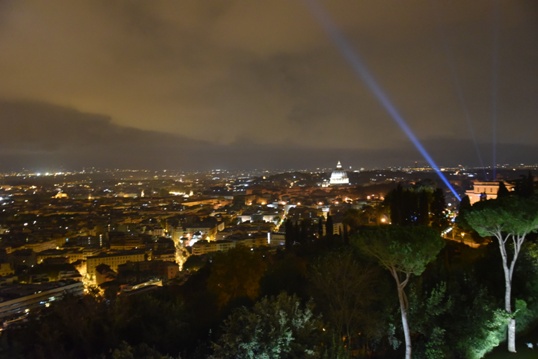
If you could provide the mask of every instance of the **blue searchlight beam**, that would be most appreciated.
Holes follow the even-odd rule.
[[[307,4],[311,12],[319,22],[330,38],[351,66],[355,74],[365,83],[381,104],[385,110],[398,125],[411,141],[423,157],[429,164],[443,182],[451,191],[458,201],[462,201],[460,197],[448,180],[441,171],[438,166],[414,134],[403,118],[398,112],[380,86],[369,71],[359,56],[357,52],[352,49],[348,42],[336,27],[333,22],[327,14],[315,0],[304,0]]]

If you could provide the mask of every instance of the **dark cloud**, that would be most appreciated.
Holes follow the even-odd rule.
[[[14,134],[1,147],[13,154],[24,149],[28,162],[33,154],[70,152],[71,163],[89,161],[108,154],[111,146],[128,146],[145,151],[114,151],[119,163],[134,164],[142,157],[170,152],[186,161],[200,155],[199,166],[213,164],[209,150],[229,149],[230,164],[240,168],[244,150],[256,148],[260,161],[274,167],[284,166],[288,158],[280,149],[294,148],[296,153],[316,153],[321,161],[325,153],[362,154],[373,164],[394,159],[393,151],[410,156],[400,160],[415,161],[413,146],[352,69],[308,9],[307,1],[276,0],[269,2],[137,1],[7,1],[0,2],[0,92],[1,127]],[[495,139],[506,157],[518,161],[516,147],[532,146],[538,133],[536,64],[538,60],[538,8],[535,1],[492,2],[488,0],[439,2],[339,1],[320,2],[353,49],[360,55],[405,120],[420,139],[429,143],[446,145],[438,162],[462,143],[489,143]],[[476,152],[473,145],[469,151],[446,161],[474,161]],[[9,122],[9,112],[20,114],[18,122]],[[54,130],[63,135],[62,142],[55,140]],[[172,159],[158,159],[159,163],[174,164]],[[34,119],[31,124],[23,121],[26,115]],[[138,153],[138,158],[129,158],[129,153]]]
[[[218,168],[233,169],[256,168],[276,169],[299,168],[331,168],[337,159],[354,168],[412,165],[416,162],[425,163],[415,148],[405,140],[382,149],[349,148],[344,145],[324,148],[299,146],[291,142],[278,146],[258,144],[248,138],[224,146],[207,141],[197,141],[182,136],[115,125],[109,118],[100,115],[85,113],[72,109],[40,103],[0,101],[0,121],[3,125],[2,138],[0,145],[0,162],[4,171],[25,168],[37,170],[62,169],[80,169],[84,167],[171,169],[189,170]],[[480,166],[491,162],[491,158],[487,156],[480,158],[476,153],[491,153],[491,143],[475,144],[471,141],[441,138],[423,143],[440,165],[454,165],[463,164]],[[530,163],[534,160],[538,146],[507,144],[498,147],[500,163]]]

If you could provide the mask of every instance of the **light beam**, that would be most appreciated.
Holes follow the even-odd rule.
[[[336,27],[334,23],[329,16],[319,4],[314,0],[304,0],[311,12],[321,25],[343,56],[351,66],[356,76],[364,82],[393,120],[407,136],[430,166],[458,200],[461,201],[460,197],[448,180],[441,171],[433,159],[426,150],[412,131],[373,76],[367,68],[357,52],[349,45],[349,43]]]
[[[491,90],[492,132],[492,160],[493,176],[492,180],[496,180],[496,165],[497,167],[496,159],[497,155],[496,151],[497,141],[497,126],[498,118],[497,109],[498,87],[499,56],[499,32],[500,24],[499,18],[500,16],[499,1],[496,1],[493,10],[493,29],[492,64],[492,83]]]
[[[476,154],[483,172],[484,178],[486,178],[486,172],[484,162],[479,148],[467,103],[464,94],[462,86],[456,69],[454,56],[449,44],[446,27],[445,28],[440,25],[437,27],[439,34],[440,40],[443,44],[445,55],[450,72],[451,77],[454,88],[457,94],[460,105],[463,111],[464,117],[473,142]],[[434,2],[435,7],[434,11],[437,16],[439,25],[443,23],[440,18],[441,9],[439,9],[439,2]]]

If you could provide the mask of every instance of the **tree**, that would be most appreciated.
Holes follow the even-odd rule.
[[[323,236],[323,232],[324,220],[323,216],[319,216],[318,219],[318,229],[317,227],[318,238],[320,238],[320,240]]]
[[[255,304],[251,310],[244,307],[237,308],[224,322],[222,334],[214,345],[214,358],[222,358],[253,359],[257,358],[270,359],[293,358],[320,358],[322,353],[322,344],[323,328],[321,320],[313,312],[313,303],[309,302],[304,307],[297,297],[282,293],[276,297],[265,297]]]
[[[354,253],[347,249],[331,252],[323,257],[312,267],[309,278],[313,284],[322,307],[328,321],[333,327],[340,338],[346,338],[348,348],[355,347],[353,340],[357,333],[373,325],[367,321],[371,311],[369,307],[373,302],[379,299],[371,289],[378,280],[378,274],[374,268],[359,264]]]
[[[420,191],[417,197],[417,208],[414,217],[414,223],[417,225],[425,225],[423,226],[429,225],[430,220],[429,217],[429,194],[425,191]]]
[[[538,230],[538,200],[534,198],[529,199],[517,197],[506,197],[500,199],[481,202],[474,205],[472,211],[465,214],[465,218],[468,224],[482,237],[493,237],[497,239],[500,251],[504,275],[505,287],[505,310],[510,316],[508,323],[508,351],[512,352],[516,352],[515,340],[516,334],[516,321],[513,315],[511,299],[512,283],[514,268],[527,234]],[[512,245],[512,252],[510,257],[509,252],[508,244]]]
[[[306,281],[308,261],[294,252],[284,252],[279,254],[272,259],[270,264],[260,283],[261,289],[260,295],[264,296],[269,295],[277,295],[284,290],[289,294],[295,294],[304,297],[306,289]]]
[[[527,176],[523,175],[521,177],[516,183],[514,190],[515,194],[519,196],[528,198],[532,196],[534,193],[534,180],[532,175],[530,171],[529,171]]]
[[[289,250],[293,247],[293,244],[296,240],[296,236],[293,222],[289,219],[288,218],[285,222],[285,248]]]
[[[471,211],[472,207],[469,196],[465,195],[466,196],[463,196],[460,202],[458,210],[458,215],[455,222],[459,230],[469,230],[471,229],[465,218],[466,213],[470,211]]]
[[[12,326],[2,333],[2,342],[0,346],[0,357],[5,358],[93,358],[104,352],[109,346],[115,342],[116,333],[109,330],[111,326],[110,319],[106,312],[107,308],[97,297],[87,296],[73,296],[68,294],[60,301],[55,301],[51,303],[50,307],[32,311],[28,317],[28,321],[22,321],[16,326]]]
[[[446,351],[446,334],[447,330],[443,326],[441,317],[447,314],[451,309],[452,305],[452,301],[447,292],[447,286],[445,282],[438,283],[429,291],[423,287],[422,280],[418,286],[416,281],[410,286],[409,291],[410,304],[409,313],[413,320],[413,325],[415,332],[415,336],[419,341],[419,352],[421,344],[423,346],[422,350],[426,358],[443,358]],[[415,355],[417,350],[415,348]]]
[[[168,353],[178,353],[180,349],[179,343],[184,339],[183,334],[193,329],[187,322],[189,314],[186,309],[181,298],[160,290],[155,290],[150,292],[129,296],[120,296],[115,304],[114,312],[110,312],[116,334],[128,343],[135,344],[146,343],[161,352]],[[135,355],[135,357],[145,357],[147,356]]]
[[[215,255],[211,267],[211,271],[207,283],[209,291],[216,295],[218,306],[222,309],[233,300],[242,299],[256,300],[259,294],[260,288],[260,281],[265,272],[267,266],[263,256],[259,253],[251,250],[244,246],[239,246],[226,252],[220,252]]]
[[[467,211],[469,211],[473,208],[472,207],[469,196],[467,195],[466,195],[462,197],[462,198],[459,205],[458,211],[460,215]]]
[[[119,346],[112,351],[111,359],[133,359],[137,358],[152,359],[176,359],[171,356],[167,355],[163,355],[153,348],[149,346],[145,343],[140,344],[134,347],[127,343],[128,342],[122,341]],[[180,359],[179,355],[177,358]]]
[[[499,181],[499,187],[497,193],[497,198],[501,198],[506,197],[510,195],[510,193],[505,184],[504,181]]]
[[[361,225],[361,214],[358,209],[351,208],[346,210],[344,214],[343,219],[344,228],[345,228],[349,227],[352,233],[356,231]]]
[[[419,187],[415,189],[411,188],[403,188],[401,184],[398,184],[397,188],[390,191],[385,198],[385,202],[390,208],[391,223],[397,225],[427,225],[429,221],[429,209],[430,195],[429,188]]]
[[[397,187],[389,192],[386,197],[385,201],[388,205],[390,209],[390,213],[391,223],[395,224],[400,225],[404,223],[404,219],[406,215],[404,214],[406,206],[404,206],[404,199],[403,201],[404,191],[402,185],[399,183]]]
[[[428,263],[432,262],[443,247],[444,242],[436,231],[427,227],[415,226],[411,227],[389,226],[371,228],[361,232],[357,239],[356,243],[360,250],[377,260],[380,265],[389,271],[395,281],[400,307],[401,317],[406,346],[405,358],[410,359],[412,350],[411,337],[408,321],[408,302],[405,290],[412,274],[418,276],[423,273]]]
[[[446,204],[444,192],[441,188],[437,188],[433,193],[432,201],[430,206],[431,218],[431,226],[436,229],[440,231],[444,230],[448,226],[448,222],[446,214]]]
[[[310,223],[309,219],[303,219],[300,221],[299,232],[299,243],[303,245],[307,243],[309,241],[310,237]]]
[[[379,206],[366,205],[364,206],[363,206],[359,215],[359,220],[361,225],[374,225],[378,223],[378,220],[380,216],[380,211]]]
[[[329,238],[333,238],[334,228],[333,220],[331,215],[328,215],[325,223],[326,229],[326,237]]]

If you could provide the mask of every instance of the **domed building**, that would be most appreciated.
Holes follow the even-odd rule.
[[[345,170],[344,171],[341,164],[339,160],[336,167],[336,168],[331,174],[330,181],[330,185],[348,185],[349,183],[349,179]]]

